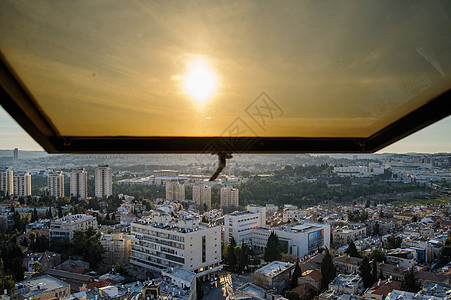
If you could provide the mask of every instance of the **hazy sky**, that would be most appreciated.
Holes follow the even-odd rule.
[[[431,153],[446,152],[451,153],[451,117],[448,117],[384,149],[379,153],[390,152],[405,153],[412,152]],[[4,109],[0,107],[0,149],[12,149],[17,147],[22,150],[43,150],[9,115]]]

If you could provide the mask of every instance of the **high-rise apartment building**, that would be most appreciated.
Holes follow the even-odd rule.
[[[3,168],[1,169],[0,170],[0,191],[4,192],[5,195],[12,195],[13,193],[13,172],[11,168]]]
[[[204,210],[206,206],[207,210],[211,210],[211,186],[207,185],[194,185],[192,193],[194,202],[198,208]]]
[[[84,168],[80,168],[82,169],[77,169],[73,170],[70,174],[70,195],[76,197],[84,199],[88,198],[87,197],[87,173]]]
[[[61,171],[57,172],[49,173],[48,178],[48,187],[49,195],[53,196],[56,198],[60,197],[64,197],[64,177],[63,173]]]
[[[220,190],[220,204],[221,208],[226,207],[228,208],[233,207],[238,207],[239,205],[239,191],[238,189],[231,186],[222,186]]]
[[[108,197],[112,195],[112,169],[107,165],[102,165],[104,166],[100,166],[95,169],[95,196],[98,198]]]
[[[20,173],[15,173],[13,177],[13,183],[14,195],[16,195],[20,197],[25,197],[31,195],[31,175],[27,172],[18,172]]]
[[[19,158],[19,152],[18,148],[15,148],[13,152],[13,162],[18,162]]]
[[[200,223],[198,218],[175,219],[168,215],[155,216],[151,219],[142,219],[137,222],[131,223],[131,230],[132,240],[130,260],[131,264],[155,271],[161,271],[167,268],[176,267],[189,271],[195,272],[199,278],[206,279],[222,269],[221,260],[221,226],[213,226]]]
[[[171,181],[166,183],[166,199],[171,200],[177,200],[181,201],[185,200],[185,185],[176,181]]]

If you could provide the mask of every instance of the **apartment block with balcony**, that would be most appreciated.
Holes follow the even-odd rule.
[[[27,172],[20,172],[14,174],[13,179],[14,195],[16,195],[20,197],[24,197],[32,195],[31,194],[31,175]]]
[[[100,199],[104,197],[108,197],[112,195],[112,169],[107,165],[101,165],[103,166],[98,166],[95,170],[95,197]]]
[[[196,273],[196,276],[202,279],[206,279],[222,270],[221,257],[221,227],[200,223],[198,218],[176,219],[167,214],[163,214],[148,218],[144,218],[131,224],[132,245],[131,248],[130,263],[150,270],[160,272],[167,268],[179,268]]]
[[[13,193],[13,173],[12,169],[8,167],[9,168],[4,168],[0,169],[0,191],[4,192],[5,195],[12,195]]]
[[[117,262],[121,265],[125,265],[129,263],[129,260],[131,248],[131,235],[123,233],[113,233],[109,234],[103,234],[99,241],[105,250],[104,259],[104,263],[108,264],[113,265]]]
[[[60,171],[58,172],[53,172],[48,175],[48,189],[49,195],[53,196],[56,198],[60,197],[64,197],[64,177],[63,173]]]
[[[51,223],[49,231],[49,239],[51,240],[57,238],[63,238],[71,240],[73,237],[74,231],[79,230],[86,230],[90,227],[96,229],[98,228],[97,219],[93,216],[82,214],[77,214],[75,215],[69,215],[65,217],[56,220]]]
[[[86,199],[88,195],[87,194],[87,177],[88,177],[87,173],[84,168],[80,168],[82,169],[77,169],[73,170],[70,174],[70,193],[71,197],[76,197],[84,199]]]

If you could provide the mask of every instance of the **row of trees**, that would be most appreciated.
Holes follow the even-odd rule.
[[[250,262],[249,258],[249,254],[250,250],[248,244],[244,242],[238,247],[234,238],[232,238],[230,243],[225,247],[223,257],[224,257],[224,261],[230,271],[234,271],[240,273],[247,270]]]

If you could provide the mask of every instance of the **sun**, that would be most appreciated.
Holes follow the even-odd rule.
[[[186,93],[200,104],[204,103],[211,98],[215,91],[218,84],[215,74],[211,69],[207,63],[207,62],[201,59],[199,59],[188,64],[188,70],[184,78],[184,88]]]

